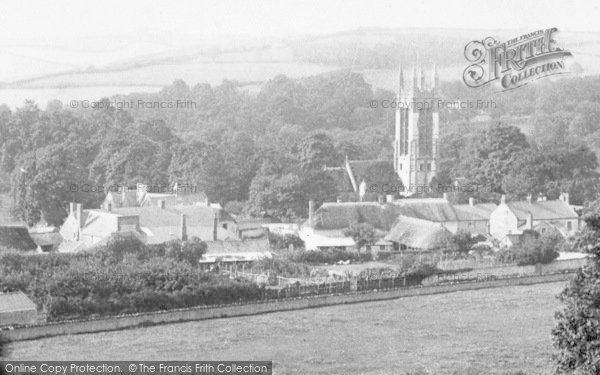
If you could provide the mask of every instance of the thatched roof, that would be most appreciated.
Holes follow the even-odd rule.
[[[445,247],[451,236],[451,232],[446,229],[442,224],[425,220],[409,217],[399,216],[388,235],[384,237],[384,240],[400,243],[408,248],[422,250],[432,250]]]
[[[331,230],[348,228],[353,223],[367,223],[378,229],[387,230],[393,221],[393,219],[387,221],[384,212],[383,206],[375,202],[344,202],[340,203],[325,203],[316,211],[314,221],[314,228],[319,229]]]

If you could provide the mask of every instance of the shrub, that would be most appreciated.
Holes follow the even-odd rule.
[[[600,210],[597,205],[585,218],[586,226],[575,242],[577,250],[587,252],[596,256],[589,257],[586,266],[578,270],[577,274],[559,296],[565,307],[554,316],[558,322],[552,332],[555,347],[560,351],[556,358],[557,362],[556,374],[600,374],[600,342],[598,338],[600,323],[600,263],[598,255],[600,254]]]
[[[375,230],[373,226],[367,223],[353,223],[343,231],[344,235],[352,238],[354,241],[358,249],[360,249],[367,245],[370,245],[376,242],[377,239]]]
[[[329,249],[301,251],[295,252],[289,255],[291,260],[298,263],[317,264],[331,264],[343,261],[357,261],[361,260],[361,256],[354,252],[350,252],[342,249],[330,248]],[[363,255],[362,259],[368,258],[370,255],[372,259],[371,253],[365,253],[369,255]]]
[[[0,359],[5,359],[8,354],[8,346],[10,342],[4,335],[0,333]],[[2,373],[2,369],[0,369],[0,374]]]
[[[525,232],[520,243],[509,248],[498,252],[496,255],[499,260],[503,262],[516,262],[518,266],[530,265],[534,265],[539,263],[546,264],[551,262],[558,258],[559,254],[556,249],[561,248],[564,240],[560,234],[549,233],[541,236],[536,232]]]
[[[278,250],[287,250],[291,244],[295,249],[300,249],[304,248],[304,242],[296,235],[291,234],[281,235],[272,232],[268,232],[268,236],[269,242],[272,248]]]

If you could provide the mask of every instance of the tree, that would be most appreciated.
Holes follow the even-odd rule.
[[[482,132],[465,148],[461,154],[460,164],[454,172],[455,178],[465,177],[472,183],[476,183],[486,187],[490,187],[495,193],[503,193],[502,180],[512,169],[519,152],[529,148],[529,145],[524,134],[518,128],[500,124]]]
[[[377,239],[375,228],[371,224],[367,223],[353,223],[343,231],[344,235],[352,238],[356,244],[356,245],[359,250],[367,245],[371,245],[375,243]]]
[[[559,298],[565,307],[556,313],[555,317],[558,322],[552,332],[555,347],[560,351],[556,357],[558,374],[600,374],[600,218],[599,201],[584,216],[586,226],[575,242],[575,249],[591,254],[585,266],[579,270],[568,286],[564,289]]]
[[[476,242],[469,232],[461,230],[452,236],[450,240],[451,246],[461,253],[468,253]]]
[[[306,217],[307,208],[305,202],[307,201],[303,193],[303,184],[301,179],[295,174],[287,174],[282,176],[271,175],[267,176],[258,175],[252,181],[250,188],[249,197],[246,210],[252,215],[257,216],[269,216],[278,218],[284,221],[289,221],[297,218]]]

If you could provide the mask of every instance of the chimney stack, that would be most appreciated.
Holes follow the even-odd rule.
[[[387,194],[386,196],[386,200],[388,203],[392,203],[394,199],[394,196],[391,194]]]
[[[448,201],[448,193],[444,192],[443,195],[443,199],[447,201]]]
[[[162,209],[166,208],[165,207],[165,200],[159,200],[158,202],[158,206]]]
[[[501,195],[500,203],[502,204],[506,204],[506,195],[502,194],[504,195]]]
[[[526,219],[526,226],[525,224],[526,229],[531,230],[533,230],[533,216],[531,212],[528,212]]]
[[[561,193],[559,197],[560,200],[568,204],[570,204],[570,200],[569,193]]]
[[[78,218],[80,225],[80,229],[83,225],[83,221],[82,223],[83,215],[83,210],[82,205],[81,203],[77,203],[76,206],[76,212],[77,220]]]
[[[218,217],[216,211],[214,216],[213,223],[213,241],[217,241],[218,238],[217,233],[218,235]]]
[[[70,202],[69,205],[69,214],[74,216],[76,214],[75,211],[75,204],[74,202]]]
[[[181,242],[182,241],[187,241],[187,232],[186,219],[186,215],[181,213],[180,235]]]
[[[314,226],[313,220],[314,218],[313,217],[315,213],[315,201],[313,201],[312,199],[308,201],[308,225],[312,226],[310,227]]]
[[[126,196],[126,192],[128,188],[126,186],[122,186],[121,191],[121,202],[120,207],[124,207],[125,205]]]
[[[469,204],[472,208],[475,205],[475,201],[473,197],[469,197]]]
[[[378,203],[381,205],[385,204],[384,203],[384,197],[382,195],[378,195]]]

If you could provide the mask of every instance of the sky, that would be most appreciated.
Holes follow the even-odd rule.
[[[289,37],[330,33],[365,27],[375,27],[507,29],[535,30],[540,28],[557,27],[562,31],[600,31],[600,0],[567,0],[507,0],[485,1],[468,0],[446,1],[422,0],[381,0],[377,1],[341,0],[217,0],[213,1],[191,0],[169,1],[147,0],[106,0],[98,1],[76,0],[1,0],[0,5],[0,43],[44,42],[77,39],[84,37],[124,37],[173,35],[174,37],[189,36],[215,40],[233,37]]]

